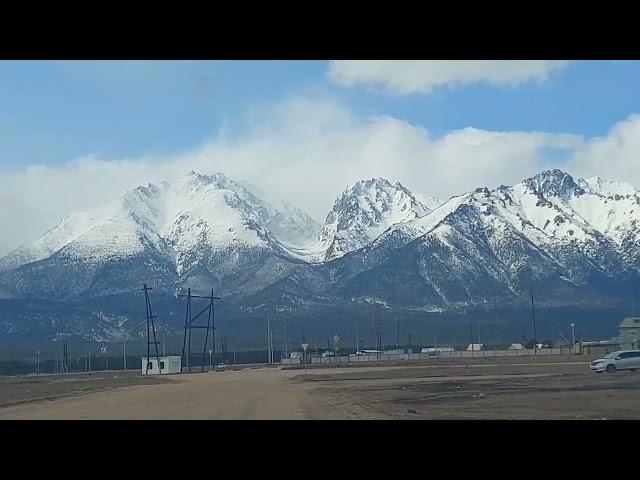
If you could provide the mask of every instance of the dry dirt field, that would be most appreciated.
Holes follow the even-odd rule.
[[[128,372],[124,375],[120,372],[97,372],[90,374],[50,375],[8,376],[0,376],[0,411],[6,407],[42,401],[52,401],[60,398],[80,395],[133,385],[156,384],[172,381],[166,377],[143,376],[135,372]]]
[[[152,377],[130,374],[122,378],[117,373],[50,377],[0,377],[0,419],[411,419],[640,419],[640,373],[594,374],[588,372],[589,357],[521,357],[504,359],[431,360],[416,364],[386,364],[382,366],[333,367],[309,368],[306,375],[302,369],[249,368],[199,374]]]

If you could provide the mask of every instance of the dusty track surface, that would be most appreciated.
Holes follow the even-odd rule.
[[[59,398],[82,395],[95,392],[100,392],[132,385],[165,383],[171,380],[166,377],[150,376],[144,376],[136,372],[129,371],[125,374],[121,371],[101,372],[58,375],[0,376],[0,408],[39,401],[51,401]]]
[[[123,386],[107,391],[0,408],[0,419],[620,419],[640,419],[640,373],[624,372],[612,375],[588,373],[588,358],[548,358],[490,359],[463,362],[443,361],[422,365],[366,366],[347,368],[315,368],[306,374],[300,370],[265,368],[166,377],[158,384]]]
[[[139,385],[122,387],[108,391],[54,400],[0,408],[0,419],[322,419],[345,418],[309,393],[312,385],[305,386],[290,381],[298,372],[285,372],[272,368],[264,368],[186,375],[171,376],[171,382],[152,385]]]

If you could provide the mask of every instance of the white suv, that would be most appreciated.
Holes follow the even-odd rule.
[[[601,373],[605,371],[608,373],[613,373],[619,370],[640,370],[640,350],[627,350],[623,351],[618,351],[608,354],[601,358],[590,363],[590,371],[594,371],[597,373]]]

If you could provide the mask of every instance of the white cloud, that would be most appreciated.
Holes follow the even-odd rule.
[[[596,137],[591,139],[575,152],[570,169],[578,175],[585,177],[596,176],[628,183],[640,188],[640,115],[633,114],[625,120],[615,124],[604,137]]]
[[[513,86],[530,80],[545,81],[550,73],[565,66],[567,61],[521,60],[340,60],[330,62],[328,74],[329,79],[344,86],[352,86],[359,83],[372,87],[380,87],[390,93],[402,95],[420,93],[429,93],[436,87],[447,85],[455,86],[480,82],[504,86]]]
[[[298,97],[274,107],[253,111],[246,131],[232,135],[226,132],[204,145],[179,155],[108,161],[90,156],[62,166],[34,166],[21,171],[0,173],[0,225],[4,226],[0,240],[0,256],[22,243],[32,241],[66,215],[75,211],[88,209],[121,196],[125,191],[138,185],[181,177],[193,169],[205,173],[221,171],[233,178],[251,183],[266,191],[276,192],[322,221],[339,193],[356,180],[378,176],[401,182],[416,192],[431,194],[444,198],[480,186],[492,186],[517,182],[541,169],[544,148],[556,148],[570,151],[583,149],[583,141],[579,136],[533,132],[492,132],[469,128],[451,132],[441,137],[434,137],[424,128],[387,116],[359,118],[332,98],[308,98]]]

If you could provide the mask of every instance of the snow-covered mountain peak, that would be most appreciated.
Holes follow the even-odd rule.
[[[379,236],[394,224],[410,221],[428,214],[432,210],[420,202],[415,195],[399,182],[393,183],[381,177],[358,181],[344,190],[336,200],[332,209],[327,216],[324,227],[320,233],[318,242],[301,253],[310,261],[319,262],[331,260],[363,247]]]
[[[371,177],[373,178],[359,180],[349,187],[345,188],[344,193],[351,192],[355,193],[359,193],[363,192],[372,187],[391,187],[392,183],[388,179],[381,177]],[[398,181],[395,185],[400,185],[402,187]]]
[[[575,181],[573,177],[567,173],[557,168],[552,170],[546,170],[528,179],[525,179],[522,183],[531,189],[535,193],[544,196],[565,197],[573,194],[580,195],[585,193],[584,189],[579,186]]]
[[[204,174],[191,170],[188,174],[177,181],[175,185],[186,191],[190,189],[196,189],[204,187],[223,189],[229,189],[233,190],[244,189],[238,184],[220,172],[210,175]]]
[[[385,178],[380,177],[357,181],[354,185],[344,190],[342,194],[337,198],[333,208],[328,217],[339,215],[353,215],[364,214],[370,225],[377,223],[388,213],[394,213],[398,210],[403,218],[397,221],[406,221],[404,213],[414,218],[428,213],[429,209],[424,207],[409,190],[399,182],[393,184]]]

